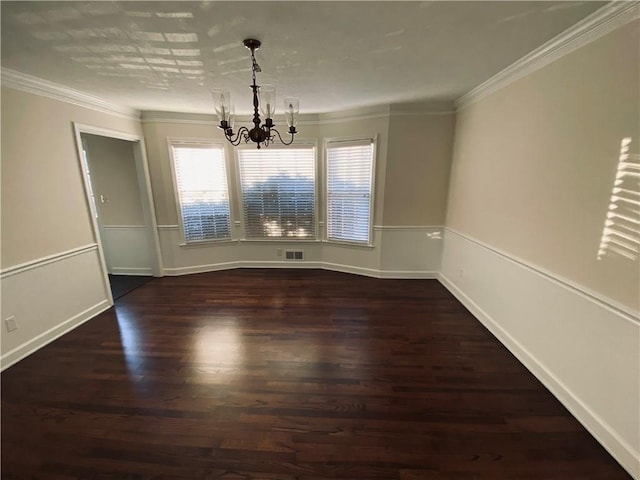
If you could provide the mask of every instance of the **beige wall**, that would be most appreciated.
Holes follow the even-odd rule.
[[[1,180],[2,194],[2,269],[95,242],[92,230],[89,210],[85,198],[82,176],[75,144],[73,122],[77,122],[136,134],[140,133],[139,121],[117,117],[47,98],[7,88],[2,88],[2,127],[1,136],[2,176]]]
[[[2,208],[1,222],[2,268],[0,283],[3,317],[14,316],[18,328],[11,332],[3,331],[1,338],[1,363],[4,368],[108,308],[110,303],[94,235],[75,141],[74,122],[132,134],[140,134],[139,121],[98,112],[63,102],[3,87],[2,92],[1,168]]]
[[[88,134],[82,134],[88,149],[89,166],[100,219],[103,225],[144,225],[144,220],[138,179],[132,142],[123,140]],[[105,199],[104,204],[101,200],[101,196]]]
[[[639,26],[637,20],[566,56],[459,111],[457,119],[447,221],[449,227],[637,310],[639,299],[639,262],[612,255],[598,261],[597,255],[617,169],[622,137],[632,137],[632,151],[638,152],[640,127],[638,110],[640,85],[639,80]]]
[[[448,114],[432,114],[420,116],[391,116],[389,124],[389,142],[387,155],[386,178],[384,192],[384,215],[382,223],[386,226],[401,225],[441,225],[445,224],[446,205],[454,130],[455,113]]]

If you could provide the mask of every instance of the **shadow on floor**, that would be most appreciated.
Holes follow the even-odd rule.
[[[123,296],[153,279],[153,276],[141,276],[119,275],[113,275],[109,274],[109,280],[113,298],[115,300]]]

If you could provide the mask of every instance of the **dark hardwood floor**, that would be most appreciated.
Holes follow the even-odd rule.
[[[237,270],[187,276],[155,279],[123,297],[112,308],[2,373],[2,479],[403,479],[562,479],[627,479],[631,478],[542,385],[435,280],[382,280],[317,270]]]
[[[115,275],[109,274],[108,276],[113,299],[116,300],[148,282],[152,280],[153,276]]]

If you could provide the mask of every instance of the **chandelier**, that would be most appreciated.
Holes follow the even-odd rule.
[[[290,145],[293,141],[296,130],[296,126],[299,110],[299,99],[291,97],[284,98],[285,116],[289,128],[288,132],[291,136],[289,141],[285,142],[275,126],[273,119],[275,111],[275,87],[267,85],[260,86],[256,84],[256,74],[262,70],[255,59],[255,50],[260,48],[261,42],[254,39],[245,39],[242,44],[251,51],[253,104],[254,109],[253,122],[253,128],[242,127],[234,134],[235,111],[230,101],[230,93],[226,91],[216,90],[212,92],[215,110],[220,122],[219,128],[223,130],[225,137],[232,145],[237,146],[243,141],[247,143],[254,142],[259,150],[261,146],[268,147],[277,137],[283,145]],[[260,111],[265,119],[261,126]]]

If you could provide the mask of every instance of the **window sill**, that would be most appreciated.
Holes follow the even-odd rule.
[[[291,239],[282,238],[266,239],[248,239],[244,238],[239,240],[240,243],[285,243],[294,244],[305,243],[307,244],[322,243],[322,241],[317,239],[296,239],[295,240],[293,236]]]
[[[369,250],[377,248],[374,244],[363,244],[348,242],[344,242],[332,240],[323,240],[323,243],[329,246],[343,247],[361,249],[367,249]]]
[[[206,240],[194,242],[184,243],[179,244],[180,247],[189,248],[201,248],[214,246],[221,245],[228,245],[238,243],[238,239],[221,239],[219,240]]]

